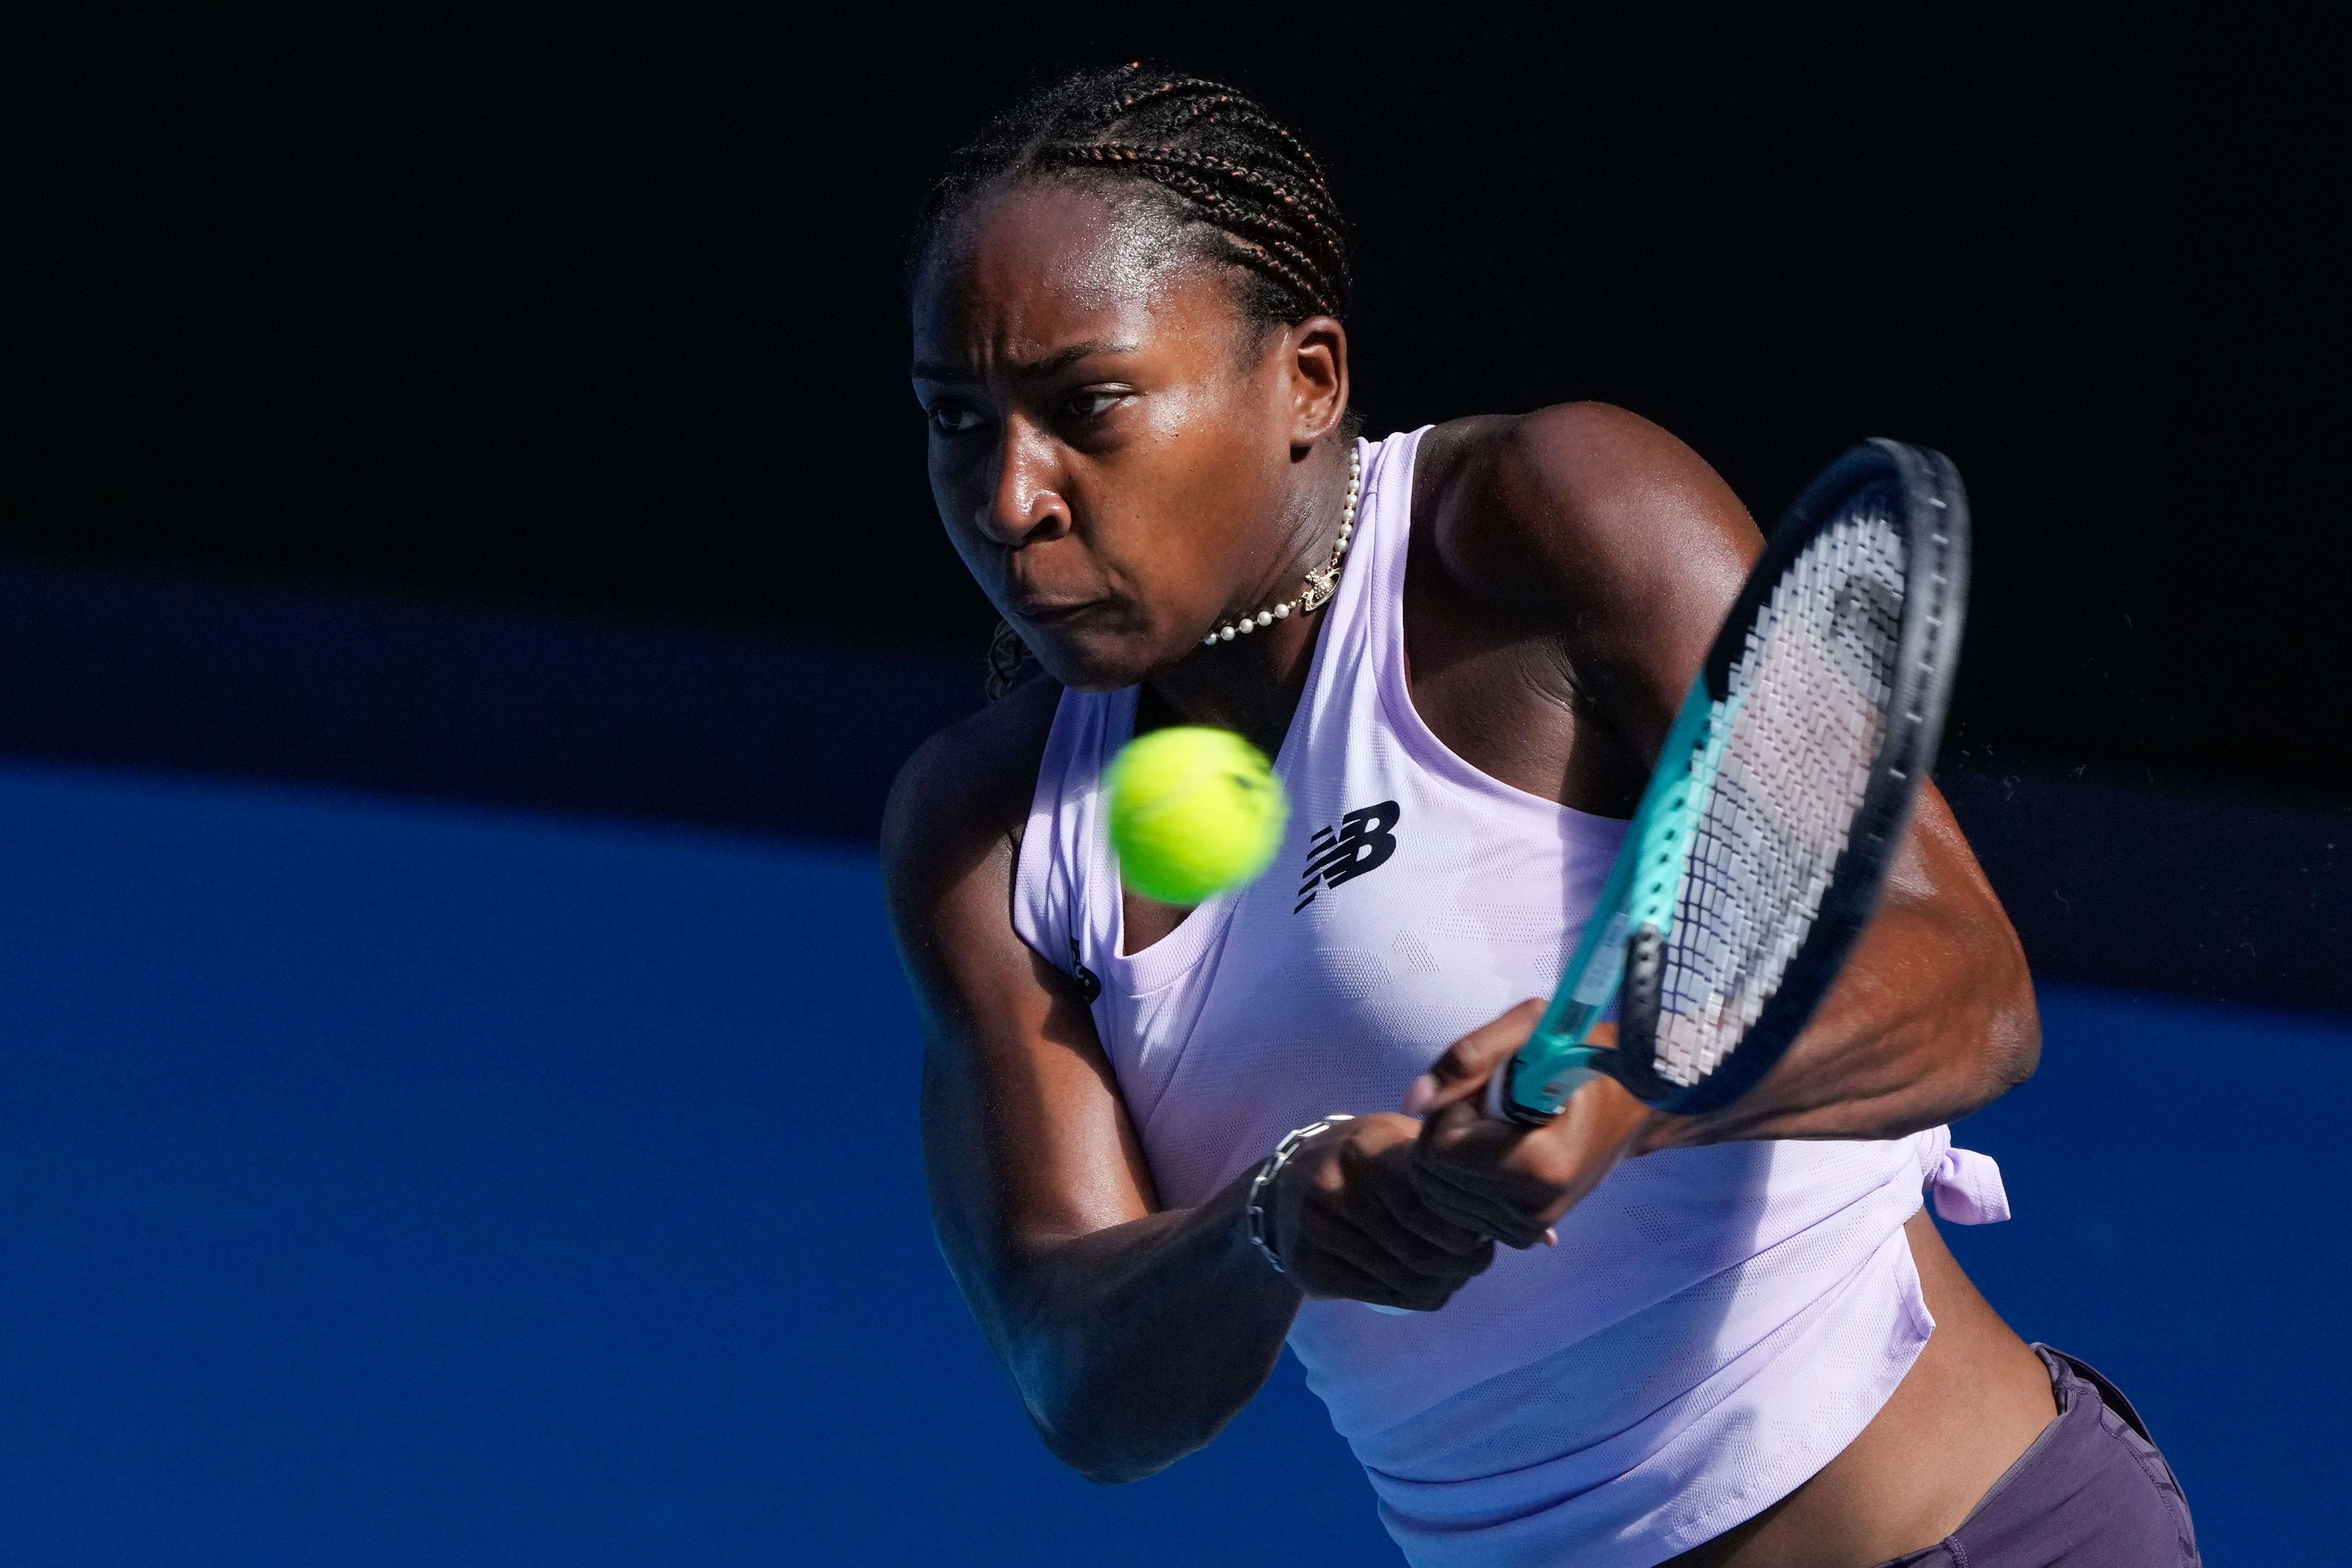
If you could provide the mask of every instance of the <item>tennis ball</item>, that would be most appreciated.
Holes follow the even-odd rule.
[[[1132,741],[1121,751],[1109,770],[1110,836],[1125,884],[1150,898],[1175,905],[1195,905],[1224,889],[1252,880],[1268,866],[1281,845],[1288,815],[1287,797],[1263,753],[1236,733],[1214,728],[1185,726],[1158,730]]]

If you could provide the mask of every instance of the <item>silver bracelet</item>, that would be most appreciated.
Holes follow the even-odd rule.
[[[1279,1142],[1271,1156],[1262,1163],[1249,1187],[1244,1212],[1249,1240],[1279,1274],[1288,1273],[1270,1239],[1270,1224],[1263,1205],[1265,1195],[1289,1159],[1308,1140],[1353,1117],[1346,1113],[1335,1113],[1291,1131]]]

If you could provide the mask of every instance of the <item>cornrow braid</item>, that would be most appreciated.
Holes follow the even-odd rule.
[[[1244,274],[1244,307],[1251,322],[1265,329],[1323,313],[1345,319],[1353,285],[1346,226],[1319,161],[1297,134],[1234,87],[1207,79],[1149,70],[1139,62],[1114,68],[1081,71],[1030,94],[952,154],[919,212],[908,255],[908,278],[950,217],[985,192],[1029,177],[1084,173],[1135,180],[1164,192],[1180,218],[1204,226],[1215,237],[1210,253]]]
[[[1339,310],[1329,302],[1337,293],[1329,279],[1316,277],[1317,261],[1291,241],[1287,233],[1264,222],[1257,214],[1231,201],[1214,179],[1202,177],[1192,171],[1202,163],[1173,148],[1147,149],[1111,144],[1053,150],[1072,164],[1125,168],[1189,200],[1202,218],[1223,231],[1231,259],[1271,277],[1310,308],[1283,319],[1318,313],[1338,315]],[[1257,181],[1247,170],[1225,170],[1227,180],[1244,184]]]

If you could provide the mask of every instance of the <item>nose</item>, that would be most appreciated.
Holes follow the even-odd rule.
[[[1007,420],[994,456],[994,477],[975,520],[979,530],[991,540],[1012,549],[1068,532],[1071,526],[1070,509],[1059,490],[1062,478],[1053,444],[1044,432],[1024,420]]]

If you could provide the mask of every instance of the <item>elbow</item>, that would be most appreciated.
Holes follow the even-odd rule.
[[[2042,1035],[2036,1008],[2030,994],[2004,1017],[2004,1027],[1989,1052],[1988,1071],[1992,1086],[1986,1097],[1987,1103],[2028,1081],[2038,1070],[2042,1048]]]
[[[1119,1486],[1150,1478],[1211,1443],[1231,1414],[1153,1395],[1153,1391],[1088,1376],[1024,1385],[1024,1405],[1043,1443],[1058,1460],[1098,1486]]]
[[[2042,1034],[2036,1001],[2021,952],[2016,950],[2011,937],[2013,962],[1995,1001],[1986,1009],[1966,1113],[1980,1109],[2032,1079],[2038,1068],[2042,1048]]]
[[[1048,1412],[1031,1405],[1031,1419],[1046,1447],[1056,1458],[1092,1483],[1106,1487],[1120,1486],[1145,1479],[1165,1468],[1191,1449],[1181,1448],[1162,1454],[1139,1452],[1132,1434],[1116,1433],[1081,1411]]]
[[[1049,1443],[1049,1448],[1066,1464],[1088,1481],[1105,1488],[1121,1486],[1150,1478],[1165,1467],[1120,1462],[1106,1457],[1077,1452]]]
[[[1006,1358],[1005,1363],[1032,1425],[1047,1450],[1059,1461],[1097,1486],[1118,1486],[1149,1478],[1180,1457],[1181,1450],[1157,1455],[1150,1432],[1137,1428],[1135,1402],[1117,1399],[1080,1357],[1074,1365],[1066,1341],[1049,1334],[1028,1342],[1028,1354]]]
[[[2038,1069],[2042,1049],[2042,1034],[2036,1007],[2029,992],[2011,1016],[2010,1031],[1995,1050],[1992,1067],[1997,1086],[1991,1098],[1996,1098],[2026,1082]]]
[[[1122,1386],[1089,1352],[1087,1341],[1060,1312],[1040,1310],[1030,1291],[1037,1282],[1032,1278],[1011,1292],[1021,1305],[1008,1315],[992,1314],[991,1340],[1037,1436],[1054,1458],[1092,1483],[1105,1487],[1120,1486],[1151,1477],[1200,1445],[1183,1443],[1162,1413],[1153,1420],[1153,1401]]]

